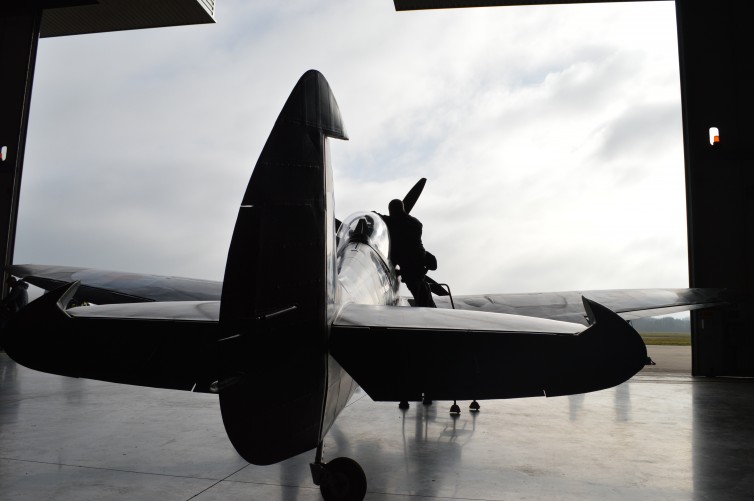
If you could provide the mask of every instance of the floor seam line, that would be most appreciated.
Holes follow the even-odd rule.
[[[219,480],[187,499],[186,501],[190,501],[203,493],[207,491],[241,471],[249,466],[249,464],[246,464],[234,472]]]
[[[168,477],[189,479],[206,480],[213,481],[218,479],[213,478],[171,474],[165,473],[145,472],[141,471],[129,470],[82,465],[46,461],[23,459],[16,458],[0,457],[0,460],[12,461],[29,463],[42,464],[53,466],[61,466],[96,470],[109,471],[124,473],[140,474],[147,475]]]

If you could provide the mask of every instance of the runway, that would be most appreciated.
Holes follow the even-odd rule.
[[[413,403],[408,411],[400,411],[394,403],[374,403],[363,393],[357,393],[326,439],[325,459],[348,455],[361,463],[369,481],[367,500],[608,500],[747,500],[754,490],[754,387],[751,382],[697,379],[674,372],[647,372],[614,389],[578,396],[481,402],[482,410],[475,415],[464,408],[460,418],[451,418],[446,401],[428,407]],[[0,352],[0,498],[11,500],[159,500],[227,500],[320,500],[319,490],[311,482],[308,465],[314,454],[305,453],[283,463],[265,468],[246,464],[234,451],[224,432],[216,396],[126,386],[47,375],[20,367]],[[285,413],[258,401],[259,412]]]
[[[648,345],[647,350],[649,357],[657,364],[647,366],[642,370],[641,374],[654,373],[684,375],[689,376],[692,370],[691,351],[691,346],[664,346]]]

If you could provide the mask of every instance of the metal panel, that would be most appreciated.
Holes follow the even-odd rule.
[[[209,23],[214,23],[215,0],[123,0],[100,0],[95,4],[46,9],[43,14],[40,37],[51,37],[102,32]]]
[[[719,311],[692,315],[693,373],[700,376],[754,376],[754,306],[751,295],[754,282],[754,235],[751,230],[754,219],[754,172],[751,167],[754,160],[754,99],[750,90],[754,84],[754,61],[751,56],[754,39],[748,15],[749,4],[731,0],[709,0],[705,2],[677,1],[685,151],[690,277],[692,287],[723,287],[738,292],[739,302]],[[710,145],[709,130],[712,126],[719,129],[720,143]]]
[[[0,117],[0,146],[2,153],[0,157],[0,265],[5,266],[12,262],[14,249],[18,207],[27,126],[41,14],[39,8],[29,7],[13,13],[3,11],[0,15],[0,63],[2,77],[0,81],[0,93],[3,97],[3,111]],[[5,296],[5,273],[0,273],[0,294]]]
[[[571,4],[584,3],[607,3],[636,1],[638,0],[612,0],[608,2],[597,0],[502,0],[394,0],[395,9],[398,11],[409,10],[434,9],[476,7],[506,6],[523,5]]]

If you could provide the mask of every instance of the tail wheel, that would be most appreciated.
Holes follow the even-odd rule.
[[[320,487],[321,493],[325,501],[362,501],[365,497],[367,485],[366,477],[362,468],[357,462],[349,458],[341,457],[333,460],[324,465],[326,474]]]

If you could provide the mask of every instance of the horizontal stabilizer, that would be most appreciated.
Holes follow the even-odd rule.
[[[469,399],[495,399],[576,394],[608,388],[626,381],[643,367],[646,360],[646,347],[637,332],[614,312],[584,298],[585,307],[595,321],[587,328],[577,324],[514,315],[424,308],[348,305],[340,312],[332,327],[331,354],[375,401],[419,400],[422,394],[438,400]]]
[[[74,295],[78,283],[65,285],[31,302],[12,317],[2,332],[0,343],[12,359],[29,368],[54,374],[153,387],[208,392],[218,373],[215,353],[218,328],[219,302],[156,302],[76,307],[66,310],[65,306]]]
[[[451,310],[397,306],[378,306],[359,304],[348,304],[340,312],[334,322],[333,329],[342,328],[397,329],[408,331],[423,331],[500,332],[550,334],[577,334],[585,329],[579,324],[515,315],[457,310]]]

